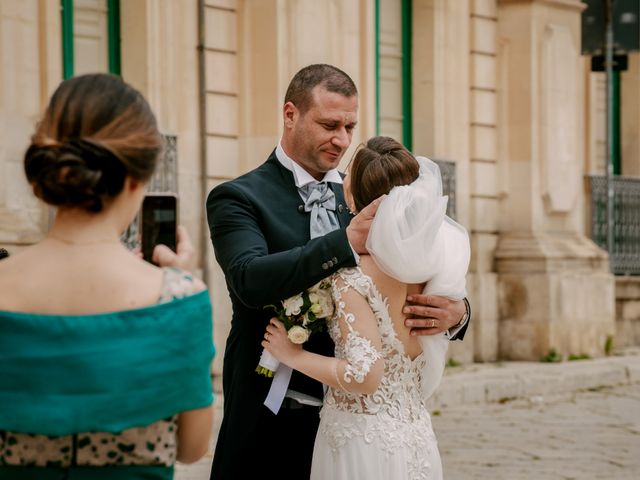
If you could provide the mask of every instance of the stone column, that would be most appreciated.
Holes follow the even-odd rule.
[[[582,59],[580,53],[580,14],[584,4],[573,0],[500,0],[498,4],[499,70],[499,151],[504,197],[501,202],[500,235],[495,256],[498,279],[500,317],[499,338],[500,357],[507,359],[538,360],[552,349],[563,355],[577,354],[602,355],[607,335],[613,335],[615,311],[614,277],[608,271],[607,255],[583,235],[585,198],[582,192],[584,156],[584,124]]]

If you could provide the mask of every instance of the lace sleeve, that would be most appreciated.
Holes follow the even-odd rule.
[[[353,393],[373,393],[378,387],[383,374],[384,364],[381,352],[382,347],[380,334],[374,312],[368,301],[366,293],[366,282],[361,282],[357,285],[353,285],[353,279],[346,279],[345,274],[338,274],[334,277],[333,286],[334,299],[336,306],[336,313],[334,317],[334,335],[336,342],[336,356],[339,360],[334,364],[336,380],[341,389]],[[367,278],[361,275],[361,279]]]

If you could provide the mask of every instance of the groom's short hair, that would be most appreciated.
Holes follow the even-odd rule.
[[[354,82],[345,72],[334,66],[326,64],[313,64],[305,67],[300,70],[295,74],[290,83],[286,92],[284,102],[291,102],[301,113],[305,113],[310,107],[312,103],[312,97],[311,92],[316,86],[320,85],[329,92],[341,94],[346,97],[351,97],[357,95],[357,89]]]

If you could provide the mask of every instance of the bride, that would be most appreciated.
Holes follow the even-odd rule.
[[[356,479],[433,480],[443,479],[442,467],[436,439],[425,403],[441,380],[449,341],[446,333],[430,336],[413,336],[404,325],[406,315],[401,312],[407,295],[422,293],[446,296],[458,300],[466,296],[465,277],[469,265],[470,247],[466,230],[445,215],[447,197],[443,196],[439,169],[435,163],[425,158],[415,157],[399,143],[388,137],[374,137],[355,154],[345,181],[345,194],[353,211],[358,211],[377,198],[385,194],[372,225],[367,243],[368,255],[361,256],[358,267],[341,270],[332,276],[332,290],[336,311],[328,323],[329,332],[335,343],[335,357],[326,357],[306,351],[289,341],[283,324],[274,318],[268,326],[263,346],[283,363],[322,382],[329,387],[324,399],[319,428],[315,443],[311,479],[352,480]]]

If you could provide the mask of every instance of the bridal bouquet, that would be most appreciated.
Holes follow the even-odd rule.
[[[329,279],[325,279],[301,293],[282,301],[279,305],[269,305],[264,308],[272,308],[275,312],[275,316],[284,323],[290,341],[296,344],[301,344],[307,341],[312,333],[322,331],[326,326],[326,322],[321,320],[333,316],[334,306],[331,291],[331,283]],[[279,361],[264,349],[255,372],[272,378],[279,365]]]

